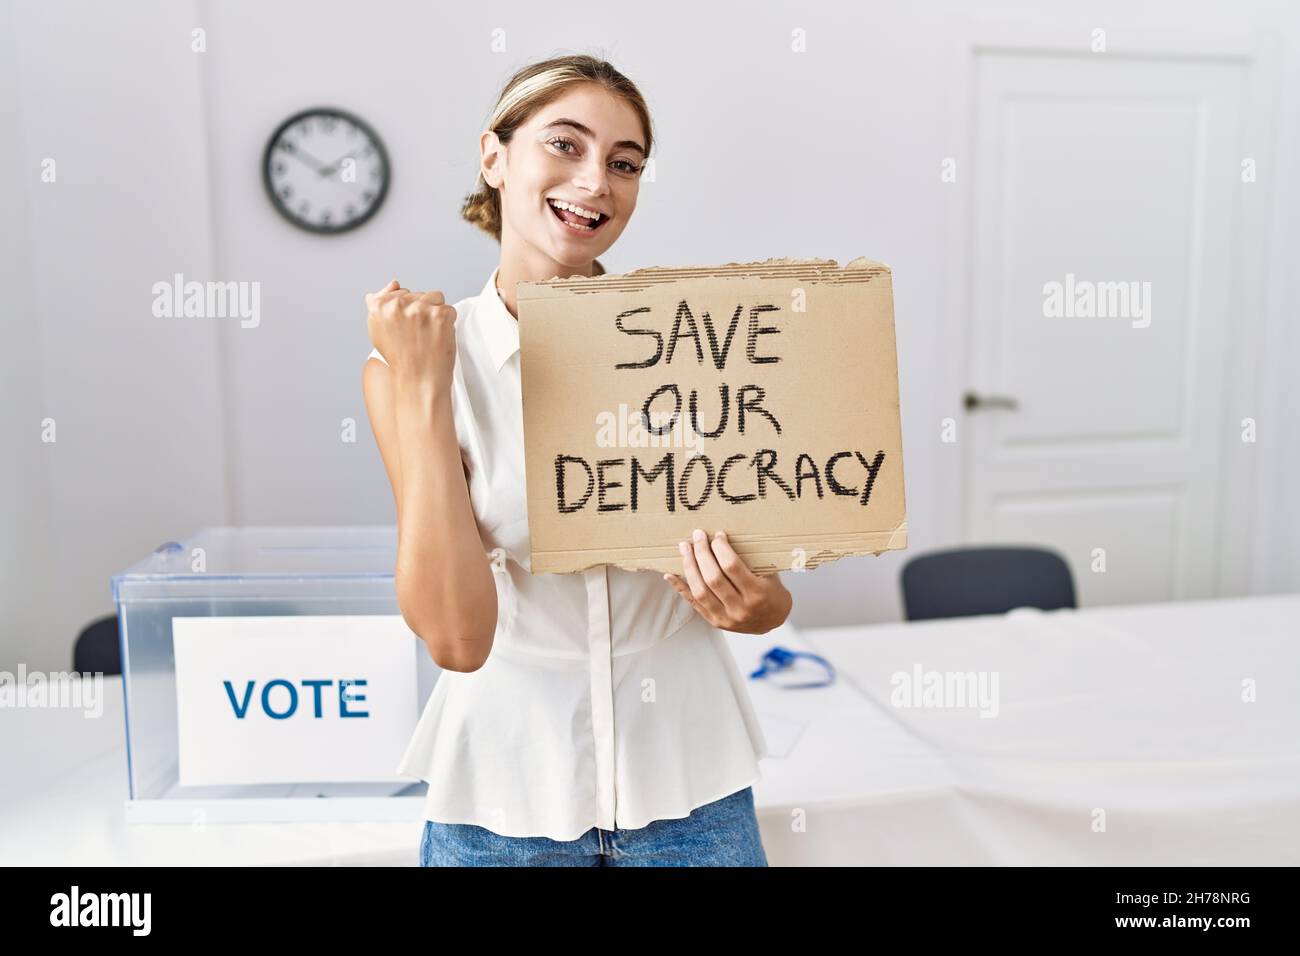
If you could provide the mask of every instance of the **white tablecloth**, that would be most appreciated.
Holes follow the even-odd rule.
[[[1300,861],[1300,595],[1044,613],[1026,610],[999,617],[796,632],[788,626],[764,636],[726,635],[744,673],[773,644],[822,652],[840,669],[840,681],[827,689],[781,690],[756,680],[750,690],[775,755],[764,760],[754,797],[771,864],[1249,864]],[[104,717],[88,721],[77,710],[0,710],[0,865],[31,864],[415,864],[421,823],[126,824],[126,765],[120,681],[107,679]],[[890,704],[891,677],[919,666],[925,671],[998,673],[998,716],[982,719],[974,709],[899,708]],[[1242,702],[1242,680],[1256,681],[1256,702]],[[1094,831],[1098,809],[1105,812],[1105,832]]]
[[[1300,864],[1300,595],[1045,612],[1021,608],[1007,615],[861,628],[810,629],[803,637],[915,743],[916,751],[940,760],[939,787],[917,787],[883,800],[870,792],[810,818],[809,831],[824,831],[811,853],[796,852],[800,835],[772,835],[768,842],[783,858],[812,857],[858,862],[938,864]],[[921,672],[998,674],[997,716],[982,717],[977,707],[903,707],[893,696],[919,666]]]

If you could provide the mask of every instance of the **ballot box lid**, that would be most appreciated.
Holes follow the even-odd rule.
[[[180,538],[160,543],[151,553],[112,578],[114,598],[118,603],[138,598],[215,595],[250,586],[282,593],[304,586],[316,591],[323,587],[333,587],[343,597],[352,589],[392,588],[397,541],[396,526],[249,526],[245,527],[207,527]]]

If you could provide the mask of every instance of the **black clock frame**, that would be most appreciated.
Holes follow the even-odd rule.
[[[267,196],[273,207],[282,217],[299,229],[321,235],[339,235],[357,228],[369,221],[381,208],[387,196],[392,177],[392,167],[388,153],[381,138],[369,124],[354,114],[336,107],[321,106],[304,109],[294,114],[282,122],[271,135],[264,150],[262,165],[262,180]],[[304,221],[293,215],[282,203],[271,182],[271,164],[274,157],[276,143],[287,129],[306,118],[323,115],[333,117],[352,123],[373,143],[380,157],[385,173],[375,200],[361,216],[340,226],[324,226]]]

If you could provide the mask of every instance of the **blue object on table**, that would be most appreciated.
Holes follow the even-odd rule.
[[[807,658],[816,662],[826,669],[827,676],[824,680],[801,683],[778,685],[790,689],[829,686],[835,679],[835,669],[824,657],[807,652],[793,651],[776,645],[763,655],[761,666],[750,675],[751,679],[763,678],[769,674],[787,670],[794,666],[797,658]]]

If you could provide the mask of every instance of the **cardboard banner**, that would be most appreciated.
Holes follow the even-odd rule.
[[[755,572],[809,568],[843,556],[906,548],[906,521],[891,274],[887,266],[860,257],[840,268],[834,260],[780,259],[715,267],[649,268],[622,274],[518,284],[528,517],[532,572],[567,573],[599,565],[681,572],[677,542],[690,538],[692,529],[725,530],[737,552]]]

